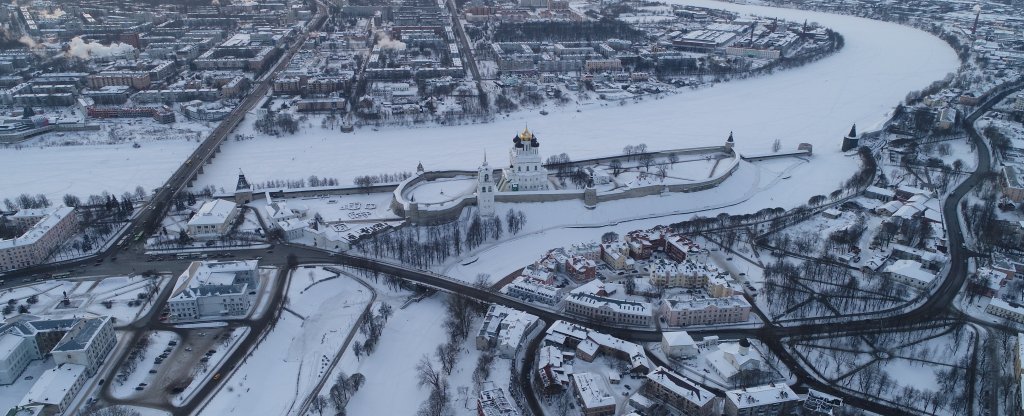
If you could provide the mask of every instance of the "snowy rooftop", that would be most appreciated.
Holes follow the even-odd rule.
[[[699,407],[701,407],[715,398],[714,394],[702,388],[695,382],[662,367],[658,367],[647,375],[648,380],[653,383],[660,385],[667,390]]]
[[[21,404],[22,406],[34,404],[51,404],[56,405],[60,404],[79,379],[84,377],[86,371],[86,367],[78,364],[64,363],[43,373],[37,380],[30,390],[23,398]]]
[[[601,307],[609,308],[622,313],[636,314],[640,315],[649,316],[653,313],[650,303],[625,300],[608,297],[608,293],[615,293],[622,286],[618,284],[605,283],[598,280],[594,280],[573,290],[566,298],[566,302],[570,302],[596,308]]]
[[[794,401],[798,399],[797,394],[787,385],[781,383],[777,385],[766,385],[726,391],[724,396],[740,409],[752,407],[764,406],[779,403]]]
[[[52,351],[70,351],[83,350],[89,345],[99,332],[106,322],[111,318],[105,316],[97,318],[83,320],[74,330],[63,337],[56,345]]]
[[[593,373],[585,372],[587,373],[576,373],[571,376],[584,406],[589,409],[597,408],[611,405],[612,407],[617,403],[606,386],[602,377]]]
[[[691,345],[696,345],[696,343],[692,337],[685,331],[667,331],[662,333],[664,339],[667,344],[672,346]]]
[[[741,296],[737,295],[724,297],[714,298],[702,295],[698,296],[681,294],[674,297],[663,300],[673,310],[696,310],[716,308],[750,307],[749,302]]]
[[[936,276],[935,274],[927,270],[923,269],[921,263],[913,260],[896,260],[893,264],[886,267],[885,272],[902,276],[927,284],[932,282]]]
[[[189,225],[214,225],[223,224],[230,217],[231,213],[236,207],[236,203],[218,199],[214,199],[203,204],[199,211],[188,222]]]
[[[35,243],[53,227],[66,217],[74,213],[74,208],[63,206],[54,208],[33,210],[22,210],[12,216],[15,218],[30,218],[41,217],[38,222],[22,235],[14,239],[0,240],[0,249]]]

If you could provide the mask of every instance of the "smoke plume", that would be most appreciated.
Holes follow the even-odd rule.
[[[127,54],[134,51],[134,47],[124,43],[115,42],[108,46],[97,42],[86,42],[80,36],[76,36],[69,42],[67,51],[65,52],[66,56],[75,57],[86,60],[94,58],[108,57]]]

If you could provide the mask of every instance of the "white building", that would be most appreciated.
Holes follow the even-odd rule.
[[[81,365],[85,368],[87,376],[92,376],[116,344],[111,318],[106,316],[93,318],[44,319],[31,315],[21,315],[9,319],[0,329],[0,384],[9,384],[15,381],[31,361],[42,358],[51,353],[56,363],[61,364],[65,363]]]
[[[510,163],[508,168],[503,169],[503,176],[497,189],[504,192],[515,191],[529,191],[546,190],[550,188],[550,184],[547,171],[543,164],[538,150],[540,145],[536,137],[527,129],[520,133],[513,139],[514,146],[510,151]]]
[[[671,298],[663,299],[660,305],[660,313],[668,326],[678,327],[696,325],[709,325],[744,322],[748,320],[751,307],[749,303],[743,296],[735,295],[720,297],[713,297],[706,295],[679,295]]]
[[[886,275],[894,280],[921,289],[925,289],[929,287],[935,279],[936,275],[934,273],[923,268],[920,262],[913,260],[898,260],[884,269]]]
[[[509,396],[505,389],[497,386],[492,382],[485,382],[478,396],[477,404],[478,416],[519,416],[520,413],[514,402]]]
[[[539,321],[537,316],[499,305],[493,304],[489,308],[477,336],[476,343],[477,349],[484,350],[495,347],[500,357],[512,359],[516,350],[523,344],[523,340],[528,333],[535,328]]]
[[[671,371],[659,366],[647,375],[648,383],[646,383],[641,391],[648,397],[662,401],[687,415],[700,416],[710,416],[714,414],[716,404],[715,395],[701,387],[695,382]]]
[[[581,413],[585,416],[610,416],[615,414],[616,406],[616,400],[612,395],[609,387],[603,377],[597,374],[588,372],[572,374],[570,378],[574,394],[581,409]]]
[[[798,397],[790,387],[784,383],[773,384],[725,391],[725,416],[732,416],[790,415],[797,405]]]
[[[192,262],[188,268],[178,279],[177,286],[168,301],[169,316],[171,320],[178,322],[218,318],[239,318],[248,314],[256,299],[259,286],[258,264],[256,260],[244,260],[242,261],[230,261]]]
[[[82,388],[88,378],[85,366],[77,364],[65,363],[44,372],[37,380],[29,391],[20,402],[20,406],[29,406],[42,405],[45,413],[49,408],[50,414],[61,414],[66,410]]]
[[[650,303],[612,298],[610,295],[622,289],[621,284],[606,284],[598,280],[594,280],[573,290],[564,300],[564,311],[590,320],[599,323],[641,326],[651,326],[654,322],[653,309]]]
[[[699,352],[696,342],[693,339],[686,331],[666,331],[662,333],[662,339],[661,343],[663,352],[670,357],[679,358],[687,358],[696,356]]]
[[[26,233],[11,239],[0,240],[0,272],[32,266],[43,262],[62,243],[72,236],[78,227],[78,221],[73,208],[62,206],[53,208],[21,210],[14,214],[7,217],[13,226],[27,228]]]
[[[995,316],[1000,317],[1020,323],[1024,323],[1024,308],[1017,304],[1011,304],[999,298],[993,298],[987,306],[985,310],[988,313]]]
[[[11,333],[5,333],[0,336],[0,384],[6,385],[16,382],[20,375],[28,365],[32,361],[40,358],[39,353],[34,340],[29,340],[22,336]]]
[[[192,218],[188,222],[187,226],[189,235],[194,238],[214,238],[222,236],[229,232],[234,221],[239,213],[239,207],[233,202],[217,199],[205,202]]]
[[[51,351],[55,362],[82,365],[86,370],[87,376],[92,376],[116,344],[116,340],[110,316],[90,319],[82,319],[66,334],[62,338]]]
[[[526,276],[518,276],[513,281],[501,288],[500,292],[515,297],[526,300],[539,302],[551,305],[558,303],[561,299],[561,292],[559,288],[539,282]]]
[[[705,355],[705,360],[709,367],[719,376],[725,380],[729,380],[738,374],[743,371],[749,371],[762,370],[765,368],[764,359],[757,350],[751,350],[749,341],[746,339],[741,339],[738,343],[728,342],[723,342],[718,344],[718,349]]]

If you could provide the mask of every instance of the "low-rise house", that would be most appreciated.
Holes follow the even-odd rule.
[[[520,413],[517,407],[504,388],[495,386],[493,382],[485,382],[482,389],[478,395],[477,404],[478,416],[519,416]]]
[[[560,288],[537,281],[526,276],[518,276],[511,282],[503,287],[500,292],[511,296],[526,300],[544,303],[549,305],[553,305],[559,302],[562,297]]]
[[[934,273],[923,268],[921,263],[913,260],[898,260],[884,269],[887,276],[892,279],[919,289],[925,289],[931,286],[937,276]]]
[[[523,345],[525,336],[536,327],[539,320],[535,315],[498,305],[491,305],[477,334],[476,343],[477,349],[482,350],[495,348],[501,357],[511,359],[519,347]]]
[[[1024,323],[1024,307],[1016,303],[1008,302],[998,298],[993,298],[986,307],[986,312],[992,315],[1020,323]]]
[[[231,229],[235,220],[239,214],[239,207],[233,202],[217,199],[205,202],[192,218],[189,219],[187,226],[189,235],[194,238],[216,238],[227,234]]]
[[[732,416],[790,415],[796,407],[799,399],[795,392],[787,385],[782,383],[725,391],[725,416]]]
[[[576,373],[571,375],[571,382],[574,394],[580,407],[581,414],[585,416],[611,416],[615,414],[616,408],[616,401],[605,381],[600,375],[588,372],[583,373]]]
[[[801,414],[807,416],[830,416],[837,415],[843,407],[843,401],[841,398],[817,391],[813,389],[808,389],[807,395],[802,405]]]
[[[693,381],[662,367],[658,367],[647,375],[647,381],[641,391],[646,396],[660,401],[687,415],[698,416],[710,416],[714,414],[716,406],[716,396],[703,388]]]
[[[666,331],[662,333],[662,340],[661,342],[662,350],[667,356],[675,358],[688,358],[697,356],[699,352],[697,345],[693,338],[685,331]]]

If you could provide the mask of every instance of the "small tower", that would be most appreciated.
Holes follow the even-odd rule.
[[[730,133],[727,139],[725,144],[725,148],[730,151],[733,150],[735,142],[734,141],[733,133],[731,130]]]
[[[849,133],[844,137],[842,146],[841,151],[845,152],[851,150],[856,149],[859,145],[859,138],[857,137],[856,126],[854,123]]]
[[[491,216],[495,215],[495,185],[493,179],[493,169],[489,166],[485,153],[483,163],[478,169],[477,205],[481,216]]]
[[[235,200],[236,204],[246,204],[252,201],[252,190],[251,186],[247,180],[241,170],[239,172],[238,179],[235,192]]]

